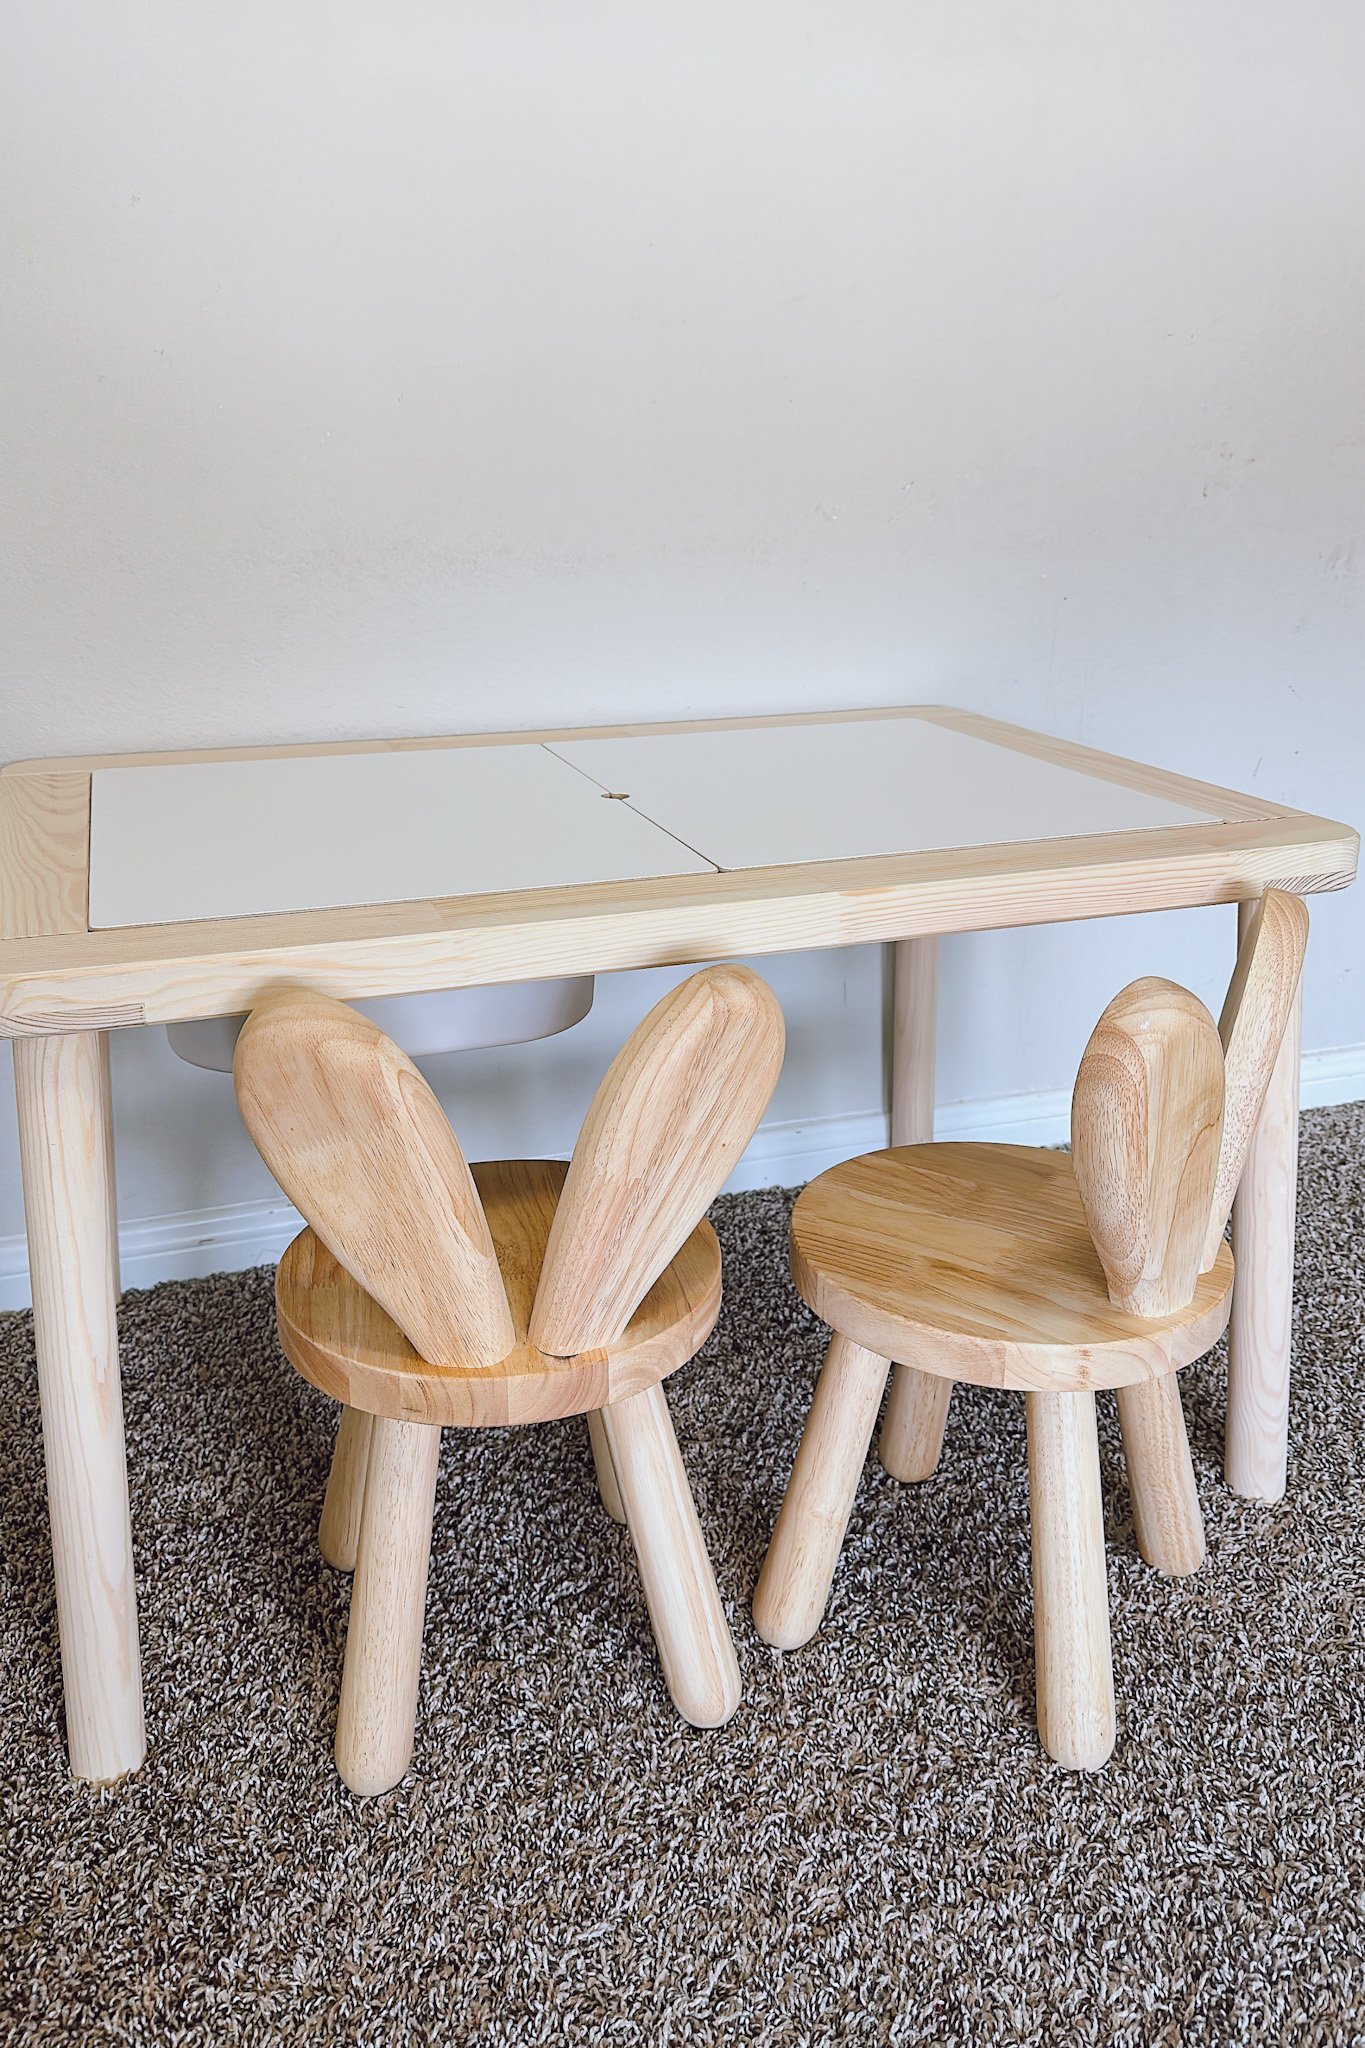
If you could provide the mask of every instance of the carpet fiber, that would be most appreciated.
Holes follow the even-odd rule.
[[[1034,1734],[1024,1414],[1018,1397],[958,1389],[940,1474],[925,1487],[899,1487],[869,1461],[823,1631],[804,1651],[778,1656],[755,1637],[748,1604],[822,1354],[823,1332],[795,1300],[785,1274],[786,1196],[760,1192],[718,1203],[728,1294],[719,1332],[670,1390],[680,1439],[736,1635],[746,1694],[728,1729],[700,1734],[678,1722],[661,1686],[627,1536],[599,1510],[582,1424],[444,1439],[415,1768],[396,1793],[362,1804],[339,1787],[330,1754],[350,1581],[322,1566],[314,1536],[336,1412],[287,1368],[275,1347],[268,1271],[164,1286],[126,1298],[121,1320],[151,1755],[141,1775],[112,1791],[74,1785],[66,1772],[30,1319],[0,1317],[4,1436],[0,1468],[0,2038],[8,2043],[335,2044],[1032,2043],[1354,2043],[1365,2037],[1365,1685],[1358,1609],[1365,1584],[1365,1110],[1305,1117],[1290,1490],[1276,1508],[1243,1504],[1222,1486],[1223,1353],[1181,1378],[1211,1551],[1195,1578],[1165,1582],[1137,1557],[1111,1399],[1100,1401],[1120,1740],[1102,1776],[1072,1777],[1047,1760]]]

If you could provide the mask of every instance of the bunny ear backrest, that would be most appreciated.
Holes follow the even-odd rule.
[[[1211,1214],[1203,1249],[1201,1270],[1206,1271],[1214,1264],[1289,1020],[1302,969],[1308,934],[1308,911],[1301,898],[1280,890],[1267,891],[1250,915],[1218,1027],[1226,1062],[1226,1098],[1222,1139]]]
[[[618,1053],[594,1097],[575,1148],[549,1238],[530,1324],[531,1342],[548,1355],[569,1356],[615,1342],[645,1295],[693,1230],[735,1166],[771,1097],[782,1062],[785,1028],[776,998],[761,979],[743,966],[722,965],[696,973],[657,1004]]]
[[[1082,1056],[1072,1103],[1073,1163],[1089,1228],[1106,1275],[1111,1301],[1132,1315],[1152,1318],[1176,1312],[1188,1304],[1196,1290],[1211,1209],[1223,1119],[1223,1050],[1210,1012],[1187,989],[1150,977],[1130,984],[1105,1010]]]
[[[234,1063],[236,1095],[249,1132],[281,1187],[343,1267],[385,1308],[423,1358],[429,1363],[489,1367],[504,1358],[516,1342],[511,1314],[482,1206],[466,1161],[440,1104],[410,1059],[377,1027],[342,1002],[303,989],[269,995],[251,1012],[239,1036]]]

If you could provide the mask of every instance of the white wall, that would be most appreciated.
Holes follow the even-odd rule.
[[[1006,4],[895,0],[484,5],[152,0],[126,10],[62,1],[9,13],[4,31],[3,556],[9,570],[0,683],[0,756],[948,699],[1358,822],[1365,812],[1361,522],[1365,19],[1354,0]],[[1216,1001],[1232,940],[1227,912],[954,941],[945,957],[943,1099],[1061,1089],[1099,1006],[1135,970],[1176,972]],[[122,1211],[129,1220],[268,1196],[222,1084],[179,1067],[150,1031],[117,1043]],[[880,958],[865,951],[772,963],[793,1035],[776,1120],[875,1118],[882,1102]],[[595,1019],[558,1045],[443,1064],[438,1074],[474,1150],[565,1145],[592,1079],[658,982],[631,976],[606,991]],[[1322,899],[1305,995],[1309,1050],[1365,1044],[1365,895]],[[11,1113],[0,1104],[0,1242],[21,1228]],[[1365,1052],[1318,1066],[1365,1090]]]

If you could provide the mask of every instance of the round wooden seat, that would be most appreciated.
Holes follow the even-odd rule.
[[[451,1426],[522,1424],[596,1411],[655,1385],[695,1355],[715,1325],[721,1301],[721,1253],[712,1227],[702,1220],[642,1301],[621,1339],[568,1359],[547,1355],[530,1344],[526,1334],[551,1224],[568,1168],[562,1161],[480,1163],[472,1168],[505,1285],[517,1340],[509,1355],[490,1369],[445,1366],[422,1359],[385,1310],[350,1276],[309,1228],[291,1242],[278,1268],[276,1287],[279,1333],[286,1356],[303,1377],[350,1408],[395,1419]]]
[[[834,1330],[866,1350],[948,1378],[1026,1391],[1124,1387],[1177,1371],[1205,1353],[1223,1333],[1230,1315],[1233,1260],[1225,1243],[1187,1308],[1166,1317],[1137,1318],[1113,1306],[1085,1216],[1069,1155],[1005,1145],[940,1143],[891,1149],[854,1158],[818,1176],[797,1200],[791,1226],[793,1278],[804,1300]]]

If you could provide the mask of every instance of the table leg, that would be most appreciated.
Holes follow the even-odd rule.
[[[1289,1386],[1295,1237],[1302,991],[1296,997],[1249,1152],[1232,1214],[1232,1243],[1236,1269],[1229,1337],[1229,1366],[1224,1475],[1230,1488],[1244,1498],[1272,1502],[1282,1497],[1286,1487]],[[1239,905],[1239,937],[1244,934],[1256,903]]]
[[[893,949],[893,1011],[890,1132],[892,1145],[927,1143],[933,1139],[937,993],[937,938],[930,936],[898,942]],[[952,1383],[921,1372],[907,1363],[897,1363],[878,1445],[879,1460],[891,1476],[910,1481],[928,1477],[938,1465]]]
[[[892,1146],[931,1142],[934,1128],[937,994],[937,937],[930,936],[898,942],[893,948],[893,1009],[890,1136]]]
[[[141,1765],[145,1744],[116,1326],[116,1288],[107,1051],[102,1033],[15,1039],[13,1053],[40,1396],[71,1766],[77,1777],[99,1782],[115,1780]]]

